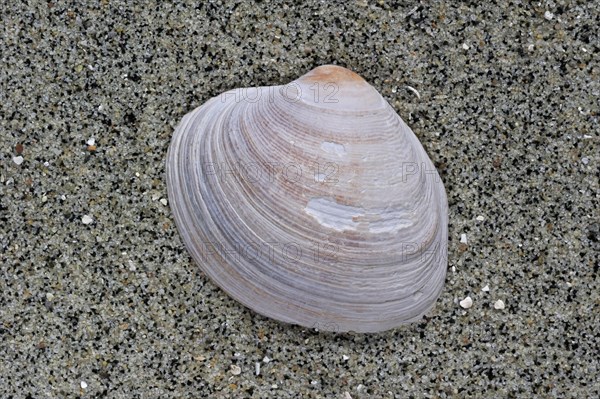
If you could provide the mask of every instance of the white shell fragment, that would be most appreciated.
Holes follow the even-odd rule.
[[[462,308],[467,309],[471,308],[473,304],[473,301],[471,297],[469,296],[467,296],[467,297],[460,301],[459,304]]]
[[[444,186],[435,168],[415,135],[379,93],[357,74],[344,68],[329,65],[316,68],[288,85],[231,90],[211,99],[184,117],[174,133],[167,157],[167,182],[169,203],[177,226],[187,248],[196,262],[211,279],[232,297],[260,314],[285,322],[325,331],[378,332],[421,319],[433,306],[443,287],[447,270],[448,208]]]
[[[494,305],[493,305],[496,310],[503,310],[505,308],[505,304],[502,300],[498,300],[496,301],[495,301]]]

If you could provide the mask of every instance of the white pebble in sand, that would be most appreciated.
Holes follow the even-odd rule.
[[[22,156],[15,156],[17,157],[13,157],[13,162],[17,165],[21,165],[23,163],[24,159]]]
[[[82,223],[87,225],[92,223],[93,222],[93,218],[92,217],[88,215],[84,215],[82,218]]]
[[[485,285],[481,290],[484,292],[489,292],[490,290],[490,289],[489,285]]]
[[[494,304],[494,308],[498,310],[503,310],[505,307],[505,305],[503,301],[501,300],[497,300]]]
[[[234,375],[240,375],[241,373],[241,368],[237,365],[231,365],[230,368],[231,373]]]
[[[82,389],[86,389],[88,386],[88,385],[85,381],[81,381],[80,384],[80,385]]]
[[[464,233],[462,233],[460,238],[460,242],[464,244],[467,244],[468,240],[467,242],[467,235]]]
[[[460,306],[465,309],[468,309],[472,307],[473,303],[473,301],[471,297],[467,296],[466,298],[459,302]]]
[[[554,14],[552,12],[548,11],[547,10],[544,14],[544,18],[547,20],[552,20],[554,16]]]

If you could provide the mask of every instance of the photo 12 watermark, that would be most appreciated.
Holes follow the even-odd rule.
[[[355,251],[354,247],[345,248],[343,244],[332,242],[324,242],[312,241],[308,243],[302,243],[290,241],[266,241],[234,242],[222,243],[214,241],[204,241],[201,247],[202,260],[206,261],[215,256],[230,262],[271,263],[295,263],[307,265],[324,262],[330,265],[333,261],[339,265],[344,263],[344,258]],[[386,263],[378,267],[389,267],[391,271],[396,266],[410,262],[419,263],[440,263],[448,260],[448,251],[447,246],[436,243],[401,242],[393,244],[386,252]],[[368,258],[371,254],[365,252],[364,259]],[[373,262],[373,267],[378,262]]]
[[[201,165],[200,174],[205,179],[215,179],[221,182],[224,182],[230,179],[252,183],[264,182],[265,183],[274,183],[277,181],[288,183],[297,183],[304,179],[308,179],[317,183],[332,184],[338,184],[339,164],[334,162],[309,162],[302,164],[291,162],[284,163],[276,161],[270,162],[244,162],[240,161],[235,163],[223,162],[203,162]]]
[[[340,89],[338,84],[334,82],[315,82],[309,85],[303,85],[294,81],[282,86],[270,86],[239,88],[227,91],[223,93],[219,96],[222,103],[228,103],[232,101],[236,103],[257,103],[262,101],[273,104],[277,101],[281,101],[294,104],[302,101],[309,104],[334,104],[339,103],[338,94]]]

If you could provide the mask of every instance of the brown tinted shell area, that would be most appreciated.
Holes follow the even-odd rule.
[[[298,81],[309,83],[314,82],[346,84],[351,83],[359,83],[368,84],[361,76],[352,71],[345,68],[334,65],[325,65],[316,68],[299,78]]]

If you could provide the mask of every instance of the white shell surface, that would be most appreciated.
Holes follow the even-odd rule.
[[[189,252],[205,273],[230,296],[260,314],[285,322],[331,331],[378,332],[420,319],[433,306],[443,287],[447,267],[448,215],[446,194],[440,177],[415,135],[377,91],[358,75],[344,68],[329,65],[319,67],[287,85],[232,90],[210,100],[184,117],[174,133],[167,157],[167,181],[169,200],[178,229]]]

